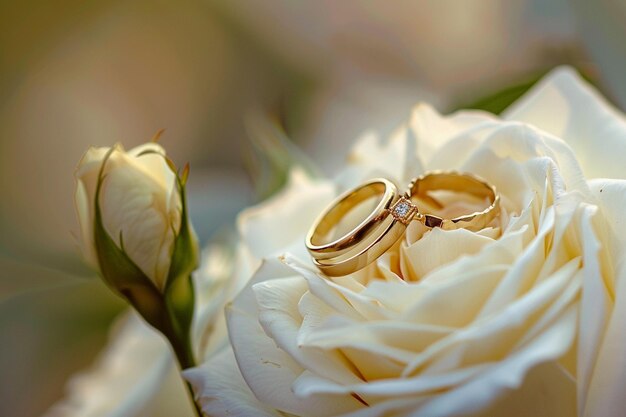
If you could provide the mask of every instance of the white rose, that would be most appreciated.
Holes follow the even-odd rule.
[[[148,143],[125,152],[121,145],[116,145],[105,166],[103,182],[99,200],[104,228],[119,248],[123,245],[123,249],[132,261],[161,289],[165,284],[170,265],[175,237],[181,222],[181,197],[177,187],[175,174],[166,162],[164,149],[156,143]],[[94,237],[95,195],[102,163],[111,148],[90,148],[85,154],[79,164],[75,174],[77,183],[75,200],[82,236],[81,242],[85,256],[92,264],[97,265],[97,258]]]
[[[569,69],[559,69],[549,76],[501,118],[478,112],[461,112],[445,118],[426,105],[417,106],[410,121],[385,142],[372,135],[358,142],[350,157],[351,164],[337,181],[310,181],[296,173],[287,189],[271,201],[244,213],[239,220],[243,238],[240,253],[265,257],[247,285],[226,310],[231,347],[185,375],[193,383],[204,410],[208,415],[277,416],[481,415],[486,416],[619,416],[626,407],[626,397],[621,393],[626,381],[626,308],[625,265],[626,223],[619,220],[626,205],[626,168],[622,160],[626,152],[626,121]],[[402,242],[362,272],[329,280],[314,269],[304,247],[304,236],[317,213],[342,189],[374,176],[384,176],[404,185],[415,175],[431,169],[455,169],[477,173],[497,187],[502,197],[501,226],[476,233],[465,231],[422,230],[414,221]]]

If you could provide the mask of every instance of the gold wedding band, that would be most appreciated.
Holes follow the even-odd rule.
[[[403,235],[409,223],[413,220],[417,220],[429,227],[440,227],[447,230],[462,228],[477,231],[487,226],[499,213],[499,198],[494,187],[475,175],[466,173],[436,171],[428,173],[413,180],[405,194],[400,196],[395,185],[390,181],[380,178],[369,181],[340,195],[315,221],[306,237],[306,246],[313,259],[314,264],[328,276],[343,276],[364,268],[378,258],[396,243]],[[433,214],[421,213],[413,200],[422,199],[436,201],[429,196],[430,192],[441,190],[467,193],[477,197],[489,199],[490,204],[485,210],[449,219],[442,218]],[[357,225],[348,232],[339,237],[333,236],[342,220],[351,211],[364,202],[378,196],[378,200],[374,209]]]
[[[473,231],[478,231],[488,226],[500,213],[500,199],[495,187],[476,175],[468,173],[462,173],[454,171],[432,171],[414,179],[410,184],[409,188],[404,198],[410,202],[415,199],[430,199],[428,193],[432,191],[448,191],[466,193],[481,199],[488,199],[490,205],[481,211],[447,219],[429,213],[416,213],[415,218],[430,228],[439,227],[445,230],[463,228]]]
[[[319,217],[306,238],[307,249],[315,259],[325,259],[338,256],[358,244],[365,238],[373,233],[387,215],[387,210],[398,199],[398,192],[396,186],[386,179],[374,179],[344,193],[335,200]],[[330,235],[347,213],[361,203],[378,195],[382,197],[370,215],[348,233],[334,240],[328,241]]]
[[[314,261],[321,269],[330,274],[343,275],[343,271],[359,270],[381,255],[404,233],[404,227],[398,227],[393,218],[389,215],[390,209],[399,198],[399,193],[395,185],[386,179],[379,178],[367,182],[342,194],[320,215],[311,228],[306,238],[306,246]],[[348,232],[338,238],[331,238],[341,221],[349,212],[362,203],[376,196],[380,196],[376,206],[366,218]]]

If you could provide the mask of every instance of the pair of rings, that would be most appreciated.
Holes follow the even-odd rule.
[[[341,276],[350,274],[363,268],[378,258],[396,243],[403,235],[410,222],[414,220],[419,221],[429,228],[439,227],[446,230],[464,228],[473,231],[481,230],[490,224],[500,213],[500,199],[495,187],[476,175],[451,171],[433,171],[416,178],[410,183],[408,191],[401,196],[392,181],[381,178],[374,179],[344,193],[331,203],[312,225],[306,238],[306,246],[316,266],[328,276]],[[429,194],[434,191],[448,191],[468,194],[481,199],[489,201],[489,205],[483,210],[451,218],[444,218],[430,213],[421,213],[414,201],[418,200],[436,202]],[[338,237],[334,236],[341,221],[356,207],[378,195],[377,205],[366,218],[348,232]]]

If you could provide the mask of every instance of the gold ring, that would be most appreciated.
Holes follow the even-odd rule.
[[[399,199],[399,194],[395,185],[386,179],[378,178],[365,183],[340,195],[317,219],[310,229],[306,239],[307,249],[314,259],[321,260],[335,258],[349,252],[354,252],[355,248],[363,245],[382,233],[384,228],[382,224],[387,218],[389,214],[389,208]],[[375,207],[369,215],[350,231],[342,236],[334,239],[330,237],[335,231],[341,220],[352,210],[365,201],[379,195],[380,199]]]
[[[306,237],[306,246],[313,259],[314,264],[328,276],[340,276],[347,275],[363,268],[378,258],[390,248],[403,236],[407,226],[414,218],[429,227],[439,227],[449,230],[459,228],[465,228],[476,231],[488,225],[499,213],[499,198],[494,187],[475,175],[450,171],[437,171],[428,173],[413,180],[410,185],[408,192],[400,196],[395,185],[388,180],[379,178],[367,182],[340,195],[315,221]],[[429,195],[430,191],[444,190],[467,193],[482,198],[488,198],[491,204],[485,210],[449,219],[445,219],[432,214],[421,214],[413,199],[434,200]],[[348,232],[337,238],[331,237],[344,217],[359,205],[376,196],[380,196],[377,205],[366,218]]]
[[[431,171],[411,181],[408,191],[396,204],[408,207],[410,220],[415,219],[421,222],[429,228],[439,227],[445,230],[451,230],[463,228],[473,231],[478,231],[488,226],[500,213],[500,197],[497,193],[496,188],[481,178],[473,174],[454,171]],[[442,190],[466,193],[478,198],[489,200],[489,206],[483,210],[448,219],[427,213],[420,213],[413,201],[417,199],[436,201],[429,196],[429,192]]]

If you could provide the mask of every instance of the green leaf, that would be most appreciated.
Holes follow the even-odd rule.
[[[462,103],[452,110],[473,109],[484,110],[496,114],[500,114],[512,104],[525,94],[529,90],[550,71],[546,70],[529,75],[515,84],[507,86],[477,99],[468,102]],[[584,68],[577,68],[577,71],[590,83],[597,86],[590,72]]]
[[[482,97],[472,102],[460,105],[456,110],[465,109],[474,109],[487,111],[495,114],[499,114],[503,111],[530,89],[534,84],[542,78],[543,74],[540,76],[535,76],[525,81],[502,89],[494,93]]]

